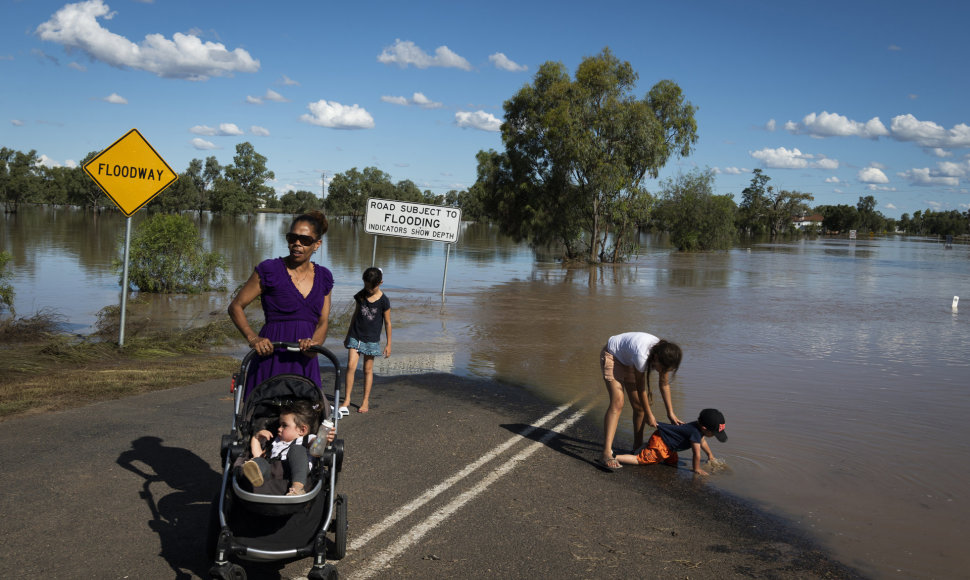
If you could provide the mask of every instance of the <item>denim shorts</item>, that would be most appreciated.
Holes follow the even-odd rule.
[[[380,356],[384,353],[381,348],[380,342],[361,342],[354,338],[348,337],[344,345],[347,348],[357,350],[360,355],[371,356]]]

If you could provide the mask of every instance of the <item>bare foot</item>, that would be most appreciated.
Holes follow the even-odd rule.
[[[363,405],[358,408],[358,413],[367,413],[369,410],[369,406],[365,405]]]

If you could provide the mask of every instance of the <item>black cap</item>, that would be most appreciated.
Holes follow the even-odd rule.
[[[718,441],[723,442],[727,442],[727,436],[724,430],[726,426],[724,415],[716,409],[703,409],[699,416],[698,421],[700,425],[713,432]]]

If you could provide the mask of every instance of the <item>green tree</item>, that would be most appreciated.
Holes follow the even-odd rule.
[[[860,197],[856,206],[859,218],[859,222],[861,229],[867,232],[872,232],[878,221],[877,212],[875,211],[876,201],[874,197],[870,195],[864,197]]]
[[[847,232],[848,230],[857,229],[860,222],[858,211],[855,207],[845,204],[838,205],[824,205],[816,207],[815,211],[823,216],[823,227],[826,232]]]
[[[319,209],[322,205],[322,200],[314,195],[309,191],[301,190],[295,192],[291,190],[282,196],[280,200],[280,207],[283,212],[293,214],[301,214],[312,209]]]
[[[4,251],[0,251],[0,306],[4,306],[10,311],[11,315],[15,315],[14,301],[15,293],[12,285],[8,282],[9,274],[5,268],[12,258],[11,253]]]
[[[681,174],[677,178],[664,181],[653,216],[656,225],[661,229],[670,233],[671,242],[681,251],[695,251],[725,249],[731,248],[737,237],[736,218],[738,209],[731,195],[714,195],[714,175],[712,171],[695,170],[687,174]]]
[[[775,195],[770,196],[766,201],[766,218],[771,236],[774,237],[782,233],[789,233],[794,231],[794,225],[793,218],[807,214],[810,209],[808,202],[813,201],[814,197],[810,194],[795,191],[781,190]]]
[[[648,176],[655,177],[672,155],[688,156],[697,140],[695,107],[686,100],[678,85],[668,80],[658,81],[642,99],[632,95],[639,77],[628,62],[618,60],[607,47],[600,54],[582,60],[572,80],[562,63],[547,62],[540,67],[532,83],[523,87],[504,104],[505,118],[501,131],[505,152],[481,151],[478,155],[478,178],[485,212],[509,235],[538,244],[561,243],[565,259],[584,257],[591,261],[625,254],[605,246],[633,238],[620,229],[640,220],[614,221],[626,209],[650,206],[641,182]]]
[[[223,257],[217,253],[205,251],[200,233],[192,221],[182,215],[156,214],[141,222],[132,237],[129,255],[129,285],[143,292],[162,293],[195,293],[205,291],[225,291],[225,266]],[[119,259],[116,264],[120,271],[123,265]]]
[[[241,185],[235,181],[220,177],[214,182],[210,197],[210,206],[212,211],[232,216],[236,216],[244,214],[250,214],[255,212],[257,200],[245,191]]]
[[[774,193],[774,188],[767,183],[772,179],[760,169],[754,169],[750,185],[743,190],[738,215],[740,229],[747,234],[755,235],[768,232],[767,219],[767,199]]]
[[[266,181],[275,179],[275,173],[267,169],[266,157],[256,152],[252,144],[248,142],[236,144],[236,154],[233,159],[233,165],[225,166],[224,173],[225,179],[233,182],[239,186],[249,199],[245,205],[250,208],[249,213],[260,207],[271,207],[273,198],[275,198],[275,190],[271,187],[266,185]]]
[[[95,213],[99,213],[104,205],[110,202],[103,190],[97,184],[82,168],[101,152],[94,151],[88,153],[82,160],[79,166],[73,170],[73,176],[70,180],[68,192],[69,203],[86,208],[92,209]]]
[[[328,193],[325,203],[326,213],[330,215],[349,216],[355,221],[362,219],[366,210],[366,200],[370,198],[391,199],[400,199],[398,189],[392,182],[389,175],[374,167],[367,167],[361,172],[354,168],[346,172],[335,174],[328,187]],[[418,199],[408,201],[418,201]]]
[[[40,194],[42,181],[39,176],[39,158],[35,150],[25,153],[3,147],[0,151],[0,199],[4,204],[6,213],[15,213],[21,204],[31,200]]]

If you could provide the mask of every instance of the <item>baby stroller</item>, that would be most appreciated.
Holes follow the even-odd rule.
[[[218,579],[246,580],[245,569],[229,559],[260,561],[292,560],[313,556],[314,562],[307,580],[336,580],[338,576],[335,566],[327,563],[327,559],[338,560],[345,556],[347,535],[347,498],[336,492],[337,475],[341,471],[343,456],[343,440],[335,439],[321,458],[312,462],[304,495],[271,495],[249,491],[237,481],[234,468],[250,457],[250,437],[260,429],[276,430],[281,403],[304,398],[320,409],[321,419],[331,419],[336,428],[340,413],[334,414],[321,388],[302,375],[283,374],[272,377],[254,387],[248,396],[244,395],[248,366],[257,353],[251,350],[244,358],[239,371],[233,377],[234,413],[231,433],[222,437],[223,474],[220,491],[213,502],[210,520],[209,549],[215,560],[209,576]],[[326,348],[315,346],[309,350],[328,358],[334,369],[334,401],[340,401],[340,367],[334,354]],[[298,343],[278,342],[273,347],[299,351]],[[321,364],[321,382],[324,375]]]

